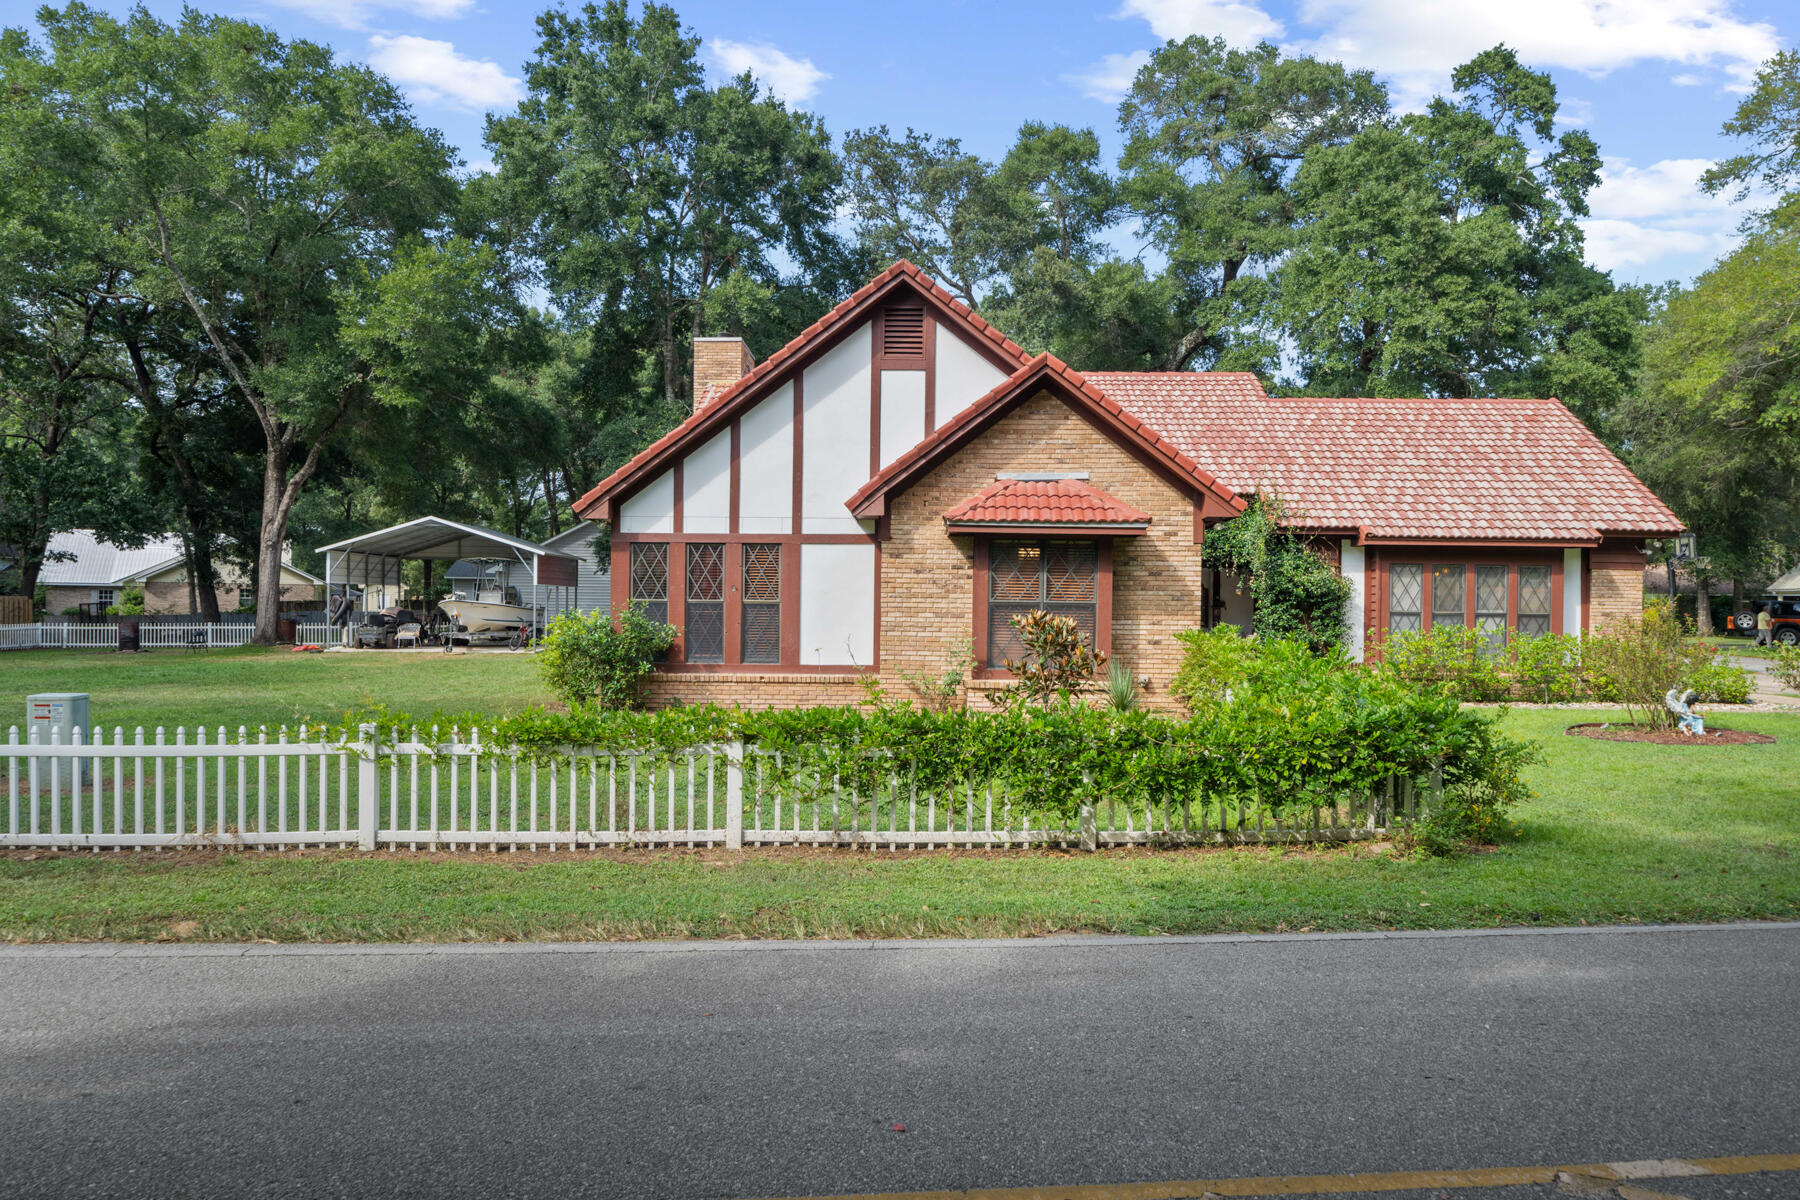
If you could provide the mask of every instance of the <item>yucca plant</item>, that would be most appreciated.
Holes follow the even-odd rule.
[[[1140,700],[1139,686],[1131,670],[1116,661],[1110,664],[1106,687],[1107,704],[1113,711],[1128,712],[1137,708]]]

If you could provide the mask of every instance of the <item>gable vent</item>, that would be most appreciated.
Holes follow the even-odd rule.
[[[924,338],[924,312],[922,307],[894,307],[886,310],[883,323],[882,340],[882,352],[884,356],[922,357],[925,351]]]

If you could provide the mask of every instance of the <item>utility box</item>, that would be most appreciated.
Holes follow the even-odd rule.
[[[88,693],[44,693],[27,696],[27,740],[34,738],[41,745],[51,744],[53,738],[65,746],[75,741],[75,730],[81,730],[84,740],[90,729]]]

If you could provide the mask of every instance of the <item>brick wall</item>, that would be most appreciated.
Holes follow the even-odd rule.
[[[753,368],[754,360],[745,342],[740,338],[699,338],[694,340],[693,393],[695,411],[704,408],[714,395],[739,379]]]
[[[1643,576],[1644,560],[1641,542],[1608,541],[1589,552],[1590,577],[1589,586],[1589,622],[1591,630],[1599,632],[1618,619],[1642,616],[1644,600]]]
[[[759,709],[856,705],[864,699],[864,690],[856,674],[824,675],[736,672],[707,674],[657,673],[645,680],[643,694],[648,708],[663,708],[676,699],[687,705],[714,703],[724,707]]]
[[[1145,702],[1160,708],[1179,708],[1165,688],[1181,657],[1174,633],[1200,624],[1201,548],[1193,542],[1193,503],[1056,398],[1043,393],[1028,400],[892,501],[889,520],[891,539],[882,545],[880,666],[884,683],[896,696],[909,696],[901,673],[940,674],[960,637],[971,632],[973,595],[973,537],[947,535],[941,515],[953,505],[992,483],[999,472],[1088,471],[1091,484],[1152,517],[1146,534],[1115,539],[1111,655],[1138,675],[1152,678]]]
[[[61,615],[67,608],[91,603],[93,589],[82,587],[53,587],[46,587],[46,597],[45,612],[50,615]]]

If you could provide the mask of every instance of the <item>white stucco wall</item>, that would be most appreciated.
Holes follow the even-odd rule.
[[[935,368],[936,372],[934,404],[936,422],[940,426],[1001,383],[1007,377],[954,333],[940,325],[935,338]]]
[[[925,433],[925,371],[883,370],[881,374],[881,406],[880,463],[884,468],[924,439]]]
[[[672,471],[666,471],[620,505],[620,533],[660,533],[673,532],[674,493]]]
[[[865,544],[802,544],[801,551],[799,632],[801,664],[874,666],[874,546]]]
[[[793,394],[791,383],[785,384],[740,418],[740,476],[739,519],[740,531],[747,534],[787,534],[792,532],[793,462]]]
[[[1366,609],[1366,561],[1364,548],[1346,539],[1341,541],[1341,573],[1350,584],[1350,596],[1346,612],[1347,635],[1346,644],[1352,658],[1361,662],[1365,652],[1365,630],[1368,624]]]
[[[855,533],[859,529],[844,503],[869,477],[871,385],[871,330],[866,322],[804,371],[804,396],[801,533]]]
[[[729,533],[730,473],[731,436],[727,426],[701,446],[687,455],[683,465],[683,530],[692,533]]]
[[[1582,550],[1578,548],[1566,548],[1564,552],[1562,631],[1567,634],[1583,634],[1581,597],[1582,591]]]

